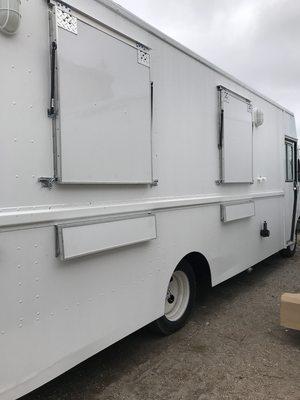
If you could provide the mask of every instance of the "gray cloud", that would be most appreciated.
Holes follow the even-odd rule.
[[[289,109],[295,113],[299,135],[300,129],[300,2],[296,0],[196,0],[117,0],[117,2],[154,26],[215,64]]]

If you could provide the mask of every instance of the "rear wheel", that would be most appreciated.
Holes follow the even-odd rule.
[[[294,256],[296,251],[297,245],[297,232],[295,232],[295,242],[286,248],[280,251],[280,254],[284,257],[285,257],[289,258]]]
[[[153,323],[155,330],[165,335],[169,335],[178,330],[186,323],[195,302],[196,292],[196,279],[192,266],[186,261],[182,261],[173,273],[167,290],[165,302],[165,314]]]

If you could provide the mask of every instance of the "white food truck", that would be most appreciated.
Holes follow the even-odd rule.
[[[150,323],[164,334],[170,334],[183,326],[193,306],[197,288],[204,282],[214,286],[279,251],[292,256],[296,246],[295,228],[297,216],[297,139],[293,114],[289,111],[242,83],[109,0],[68,0],[65,4],[50,0],[0,0],[0,119],[1,123],[0,272],[0,400],[15,399],[41,385],[136,330]]]

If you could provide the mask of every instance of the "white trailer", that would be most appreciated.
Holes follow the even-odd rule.
[[[293,114],[239,81],[108,0],[69,0],[65,3],[41,0],[14,0],[0,0],[1,151],[0,249],[0,400],[14,399],[34,389],[134,331],[152,322],[164,333],[170,333],[183,326],[192,307],[197,286],[204,280],[214,286],[279,251],[292,255],[295,249],[295,223],[297,215],[297,193],[296,132]]]

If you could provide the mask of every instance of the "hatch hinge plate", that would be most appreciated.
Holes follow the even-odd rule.
[[[147,67],[150,67],[150,58],[149,49],[145,46],[139,43],[136,43],[137,51],[137,61],[138,63]]]
[[[71,14],[71,10],[68,8],[58,3],[56,14],[57,26],[72,33],[77,35],[78,31],[77,18]]]

